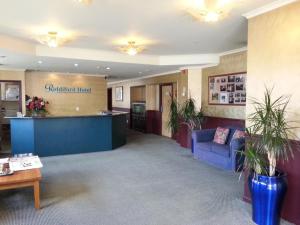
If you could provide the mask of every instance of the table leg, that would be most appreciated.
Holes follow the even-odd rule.
[[[34,201],[35,207],[36,209],[40,209],[40,188],[39,181],[35,181],[34,184]]]

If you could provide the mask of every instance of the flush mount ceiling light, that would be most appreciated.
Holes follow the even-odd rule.
[[[58,31],[47,31],[49,32],[44,32],[40,34],[37,36],[37,40],[42,44],[46,45],[51,48],[55,48],[65,44],[65,43],[69,42],[73,40],[75,36],[73,34],[66,32],[62,31],[56,32]]]
[[[38,38],[39,42],[45,45],[47,45],[51,48],[55,48],[62,44],[64,42],[63,38],[58,35],[58,32],[54,31],[49,31],[46,35],[42,35]]]
[[[194,17],[203,21],[208,22],[216,22],[220,20],[226,16],[232,8],[233,2],[236,0],[195,0],[191,1],[187,9],[188,13],[190,14]]]
[[[87,5],[91,4],[92,2],[92,0],[75,0],[76,2],[81,3]]]
[[[140,46],[137,46],[135,42],[136,41],[128,41],[128,44],[125,46],[121,47],[121,51],[122,51],[128,54],[129,55],[133,56],[141,52],[144,49]]]

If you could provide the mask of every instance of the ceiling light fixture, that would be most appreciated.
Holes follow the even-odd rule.
[[[110,67],[106,67],[106,70],[110,70],[111,68]]]
[[[42,64],[43,63],[40,59],[38,62],[38,64]]]
[[[56,48],[58,45],[58,41],[57,32],[48,32],[47,42],[48,46],[52,48]]]
[[[63,32],[63,31],[58,33],[57,31],[49,31],[44,34],[40,34],[37,39],[40,43],[46,45],[51,48],[55,48],[60,46],[67,42],[71,41],[73,39],[71,34],[67,33],[68,32]]]
[[[232,2],[233,4],[234,0],[193,0],[191,4],[189,6],[187,10],[191,15],[198,19],[202,20],[206,22],[216,22],[220,20],[222,18],[226,16],[232,7]]]
[[[75,0],[79,3],[83,3],[82,4],[88,5],[92,3],[92,0]]]
[[[76,67],[80,66],[76,63],[73,65]]]
[[[136,41],[128,41],[128,45],[121,47],[121,50],[131,56],[133,56],[137,54],[143,50],[143,49],[141,46],[137,46],[135,42]]]

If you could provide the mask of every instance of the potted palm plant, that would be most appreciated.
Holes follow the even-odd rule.
[[[290,98],[287,96],[281,96],[275,99],[272,98],[272,90],[266,88],[263,101],[253,100],[254,112],[250,114],[248,120],[250,125],[247,129],[248,136],[247,143],[247,151],[244,152],[245,156],[244,164],[246,171],[249,171],[248,184],[252,200],[252,218],[254,222],[260,225],[276,225],[280,223],[280,215],[283,202],[287,189],[287,174],[277,168],[277,161],[288,161],[293,155],[293,149],[290,143],[290,139],[298,139],[293,131],[295,127],[291,126],[291,122],[287,120],[287,108]]]
[[[173,97],[170,106],[170,108],[168,124],[169,129],[171,130],[173,139],[177,139],[177,137],[179,126],[179,104],[177,103],[177,99],[174,98]]]
[[[204,116],[202,111],[201,110],[197,110],[195,105],[195,101],[193,98],[189,98],[183,103],[181,107],[177,103],[176,99],[172,100],[170,108],[170,114],[168,123],[169,129],[171,129],[173,135],[175,135],[179,141],[180,145],[184,147],[189,148],[191,147],[191,134],[194,129],[201,129],[201,123],[203,122]]]

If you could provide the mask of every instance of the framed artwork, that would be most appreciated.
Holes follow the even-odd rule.
[[[115,100],[118,101],[123,101],[123,86],[118,86],[120,87],[116,87],[115,90]]]
[[[20,93],[19,85],[10,84],[6,84],[5,87],[5,100],[8,101],[19,101],[19,97]]]
[[[208,103],[211,105],[246,105],[246,72],[241,72],[239,73],[225,74],[219,75],[209,76],[208,89]]]

